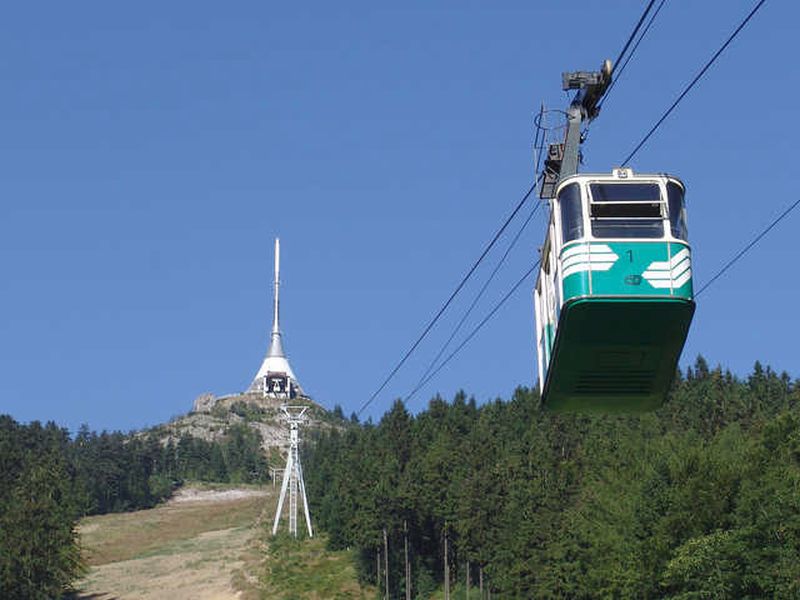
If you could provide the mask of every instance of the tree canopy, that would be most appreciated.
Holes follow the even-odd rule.
[[[656,413],[629,415],[552,414],[540,406],[538,393],[520,387],[508,402],[496,401],[478,407],[461,392],[449,403],[435,396],[425,410],[413,416],[398,400],[376,425],[354,425],[344,432],[330,432],[305,449],[304,464],[312,510],[319,525],[329,532],[332,547],[357,547],[361,578],[377,585],[376,556],[382,547],[382,531],[388,530],[391,597],[403,598],[406,584],[421,599],[443,581],[443,542],[448,535],[450,571],[463,581],[467,563],[476,574],[480,568],[490,588],[503,598],[595,598],[600,597],[683,598],[797,597],[800,590],[800,385],[758,364],[745,381],[718,367],[712,370],[701,356],[685,375],[678,374],[666,404]],[[403,549],[406,523],[413,565],[411,581],[404,582]]]
[[[58,598],[83,571],[76,527],[80,516],[149,508],[167,498],[186,479],[240,483],[266,481],[268,469],[259,434],[244,424],[231,426],[221,441],[213,442],[188,436],[166,442],[155,434],[95,433],[84,425],[72,440],[66,430],[52,423],[19,424],[7,415],[0,415],[0,598]]]

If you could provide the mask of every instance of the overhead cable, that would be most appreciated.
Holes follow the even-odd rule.
[[[763,238],[772,229],[792,211],[800,204],[800,198],[792,204],[782,213],[775,219],[760,233],[731,259],[706,283],[694,295],[695,299],[699,296],[728,270],[732,266],[740,259]]]
[[[528,277],[536,270],[540,263],[538,259],[516,283],[470,333],[422,383],[421,387],[425,385],[443,369],[471,340],[517,290]]]
[[[630,52],[624,60],[618,70],[614,65],[613,70],[614,76],[608,88],[598,104],[598,109],[602,108],[614,87],[620,79],[625,69],[631,60],[643,39],[645,38],[651,27],[664,5],[666,0],[661,0],[638,39],[633,46]],[[649,10],[649,6],[645,13]]]
[[[462,327],[493,280],[533,217],[541,206],[541,203],[536,203],[510,243],[505,252],[495,266],[493,270],[452,332],[428,366],[415,387],[403,400],[404,403],[408,402],[423,386],[428,379],[427,378]]]
[[[611,75],[613,75],[616,69],[616,67],[621,61],[642,25],[653,5],[656,0],[650,0],[635,27],[629,36],[623,48],[612,65]]]
[[[518,203],[481,254],[460,282],[447,300],[428,324],[418,338],[367,401],[363,403],[356,415],[360,416],[363,412],[375,399],[391,380],[427,335],[449,306],[470,278],[511,222],[516,216],[526,201],[535,190],[538,182],[538,177]]]
[[[766,0],[760,0],[755,6],[705,65],[662,116],[642,139],[628,156],[621,162],[622,166],[627,165],[632,158],[641,148],[689,92],[701,78],[749,21],[762,6]]]

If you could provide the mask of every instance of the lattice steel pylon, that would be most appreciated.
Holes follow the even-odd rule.
[[[299,457],[299,425],[307,420],[304,415],[308,407],[300,406],[290,406],[285,404],[280,407],[290,428],[290,446],[272,531],[273,535],[277,534],[287,490],[289,491],[289,533],[296,538],[298,534],[297,525],[297,511],[298,491],[302,498],[306,524],[309,537],[313,537],[313,533],[302,468]]]

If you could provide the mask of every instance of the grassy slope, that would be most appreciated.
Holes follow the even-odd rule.
[[[241,600],[274,599],[313,600],[360,599],[371,600],[377,596],[374,588],[364,589],[358,584],[351,553],[326,551],[324,536],[308,539],[295,540],[283,534],[273,538],[270,534],[277,493],[270,488],[261,489],[270,495],[215,502],[169,503],[150,510],[90,517],[83,520],[80,527],[84,553],[92,570],[80,586],[86,595],[78,597],[97,600],[115,598],[160,598],[165,597],[220,598],[235,597],[235,588],[240,594]],[[233,487],[202,484],[194,487],[223,490]]]
[[[325,548],[325,536],[319,536],[312,539],[304,539],[296,540],[285,535],[280,535],[275,538],[269,538],[269,547],[264,574],[261,581],[262,598],[280,598],[286,600],[320,600],[371,599],[377,597],[374,588],[362,588],[357,581],[353,558],[350,552],[342,551],[330,551]]]
[[[274,505],[274,499],[263,495],[219,501],[174,502],[145,511],[89,517],[82,522],[80,528],[84,553],[91,568],[85,580],[78,584],[84,595],[78,597],[95,599],[118,598],[236,598],[236,590],[252,589],[248,570],[258,570],[260,561],[254,558],[251,546],[261,514]]]
[[[179,542],[190,540],[205,532],[252,526],[264,507],[265,498],[253,497],[227,502],[211,503],[171,504],[148,510],[88,517],[80,524],[81,537],[89,565],[94,566],[151,555]]]

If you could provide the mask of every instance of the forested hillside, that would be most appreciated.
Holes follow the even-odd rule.
[[[214,443],[186,436],[164,446],[155,435],[142,436],[103,432],[98,434],[83,427],[74,439],[54,423],[21,425],[6,415],[0,415],[0,598],[55,598],[81,573],[82,568],[75,526],[80,516],[147,508],[166,498],[185,478],[238,483],[264,481],[268,478],[266,461],[258,434],[245,425],[231,427],[221,442]]]
[[[540,408],[537,393],[519,388],[510,401],[496,401],[480,407],[461,393],[451,402],[435,397],[426,410],[413,417],[399,402],[376,424],[368,423],[322,433],[304,449],[304,470],[315,522],[327,531],[333,548],[356,548],[360,579],[375,585],[386,531],[390,597],[404,598],[404,530],[407,526],[413,598],[426,598],[444,583],[444,541],[448,541],[450,578],[464,586],[468,570],[474,587],[480,579],[496,598],[599,598],[800,597],[800,383],[759,366],[743,381],[698,359],[694,367],[678,377],[666,405],[656,413],[618,416],[556,415]],[[82,571],[74,526],[81,515],[149,507],[168,496],[183,479],[241,482],[264,481],[267,468],[257,433],[245,425],[232,427],[218,444],[187,436],[165,445],[154,435],[91,432],[86,426],[73,438],[53,423],[24,425],[0,415],[0,598],[55,598]]]
[[[461,393],[450,403],[435,397],[426,410],[413,417],[399,402],[378,422],[327,434],[307,448],[304,463],[312,512],[335,548],[357,547],[360,578],[375,584],[387,530],[390,598],[404,598],[404,525],[408,528],[412,597],[425,598],[443,582],[444,539],[448,539],[450,577],[465,584],[467,564],[474,586],[480,575],[497,598],[685,598],[800,597],[800,385],[757,364],[745,381],[697,360],[695,366],[676,379],[667,404],[654,414],[611,416],[552,414],[540,408],[538,394],[520,387],[509,402],[496,401],[480,407]]]

